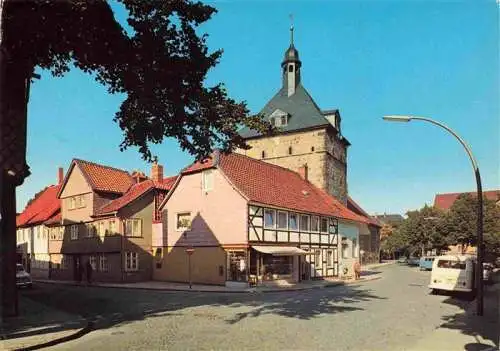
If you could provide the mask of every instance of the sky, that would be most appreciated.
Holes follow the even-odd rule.
[[[470,162],[461,145],[443,130],[425,122],[396,123],[383,122],[382,115],[403,114],[429,117],[447,124],[469,143],[480,167],[484,189],[500,189],[499,6],[494,0],[432,1],[403,0],[395,1],[276,1],[209,1],[219,12],[199,30],[209,34],[208,45],[211,50],[224,49],[224,54],[219,65],[210,72],[206,83],[224,82],[231,97],[246,102],[252,113],[257,113],[281,86],[280,63],[289,44],[290,13],[294,18],[294,41],[302,62],[302,83],[322,110],[339,108],[342,119],[342,133],[351,143],[348,152],[348,192],[370,214],[401,213],[433,203],[435,193],[475,191],[475,181]],[[122,134],[113,118],[124,96],[111,95],[89,75],[74,69],[62,78],[54,78],[47,72],[40,71],[42,77],[32,85],[28,110],[28,139],[27,160],[32,173],[18,189],[17,210],[21,211],[32,196],[46,186],[56,183],[57,167],[68,168],[74,157],[133,171],[137,169],[150,174],[150,165],[142,160],[137,149],[119,150]],[[164,175],[174,175],[194,159],[180,150],[175,140],[168,139],[153,148],[165,168]],[[116,18],[123,24],[127,13],[113,2]]]

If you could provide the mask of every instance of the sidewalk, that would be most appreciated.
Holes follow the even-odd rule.
[[[381,263],[383,264],[368,265],[363,267],[360,280],[349,280],[329,279],[274,286],[242,287],[232,287],[213,285],[193,284],[190,290],[188,283],[183,283],[156,281],[151,281],[132,283],[107,283],[99,282],[91,283],[95,287],[118,288],[152,290],[175,291],[204,292],[223,293],[256,293],[288,291],[296,291],[323,288],[331,287],[349,284],[360,283],[368,281],[376,280],[381,278],[381,274],[371,270],[392,263]],[[47,280],[39,279],[33,281],[40,283],[55,284],[77,286],[86,286],[86,283],[77,283],[73,281]]]
[[[465,311],[450,317],[438,328],[426,338],[407,350],[414,351],[450,351],[461,350],[488,351],[499,350],[500,318],[500,281],[498,283],[485,289],[484,304],[484,314],[482,317],[475,315],[476,307],[476,301],[471,302]]]
[[[27,298],[20,297],[19,304],[19,316],[6,319],[0,325],[0,350],[16,350],[20,349],[27,350],[50,346],[74,339],[81,336],[90,331],[91,326],[86,320],[79,316],[73,315],[44,305]]]

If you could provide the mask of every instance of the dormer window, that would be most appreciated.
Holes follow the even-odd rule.
[[[287,126],[288,122],[288,114],[285,112],[281,110],[278,109],[272,113],[270,117],[270,122],[273,126],[278,127],[280,127]]]

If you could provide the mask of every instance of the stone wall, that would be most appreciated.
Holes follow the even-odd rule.
[[[247,144],[252,148],[248,150],[237,150],[239,153],[296,171],[306,163],[308,167],[308,181],[331,194],[345,204],[347,203],[347,159],[346,146],[336,137],[334,129],[325,128],[316,130],[300,132],[248,140]]]

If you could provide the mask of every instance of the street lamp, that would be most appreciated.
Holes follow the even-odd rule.
[[[480,173],[475,157],[474,157],[470,148],[464,140],[451,129],[445,125],[439,122],[429,118],[403,115],[389,115],[383,117],[384,120],[394,122],[409,122],[413,120],[418,120],[428,122],[438,126],[446,130],[456,138],[464,148],[472,164],[475,176],[477,188],[477,196],[478,200],[477,211],[477,268],[475,273],[475,277],[477,289],[477,315],[482,316],[483,314],[483,276],[482,278],[483,264],[483,208],[482,187]]]

